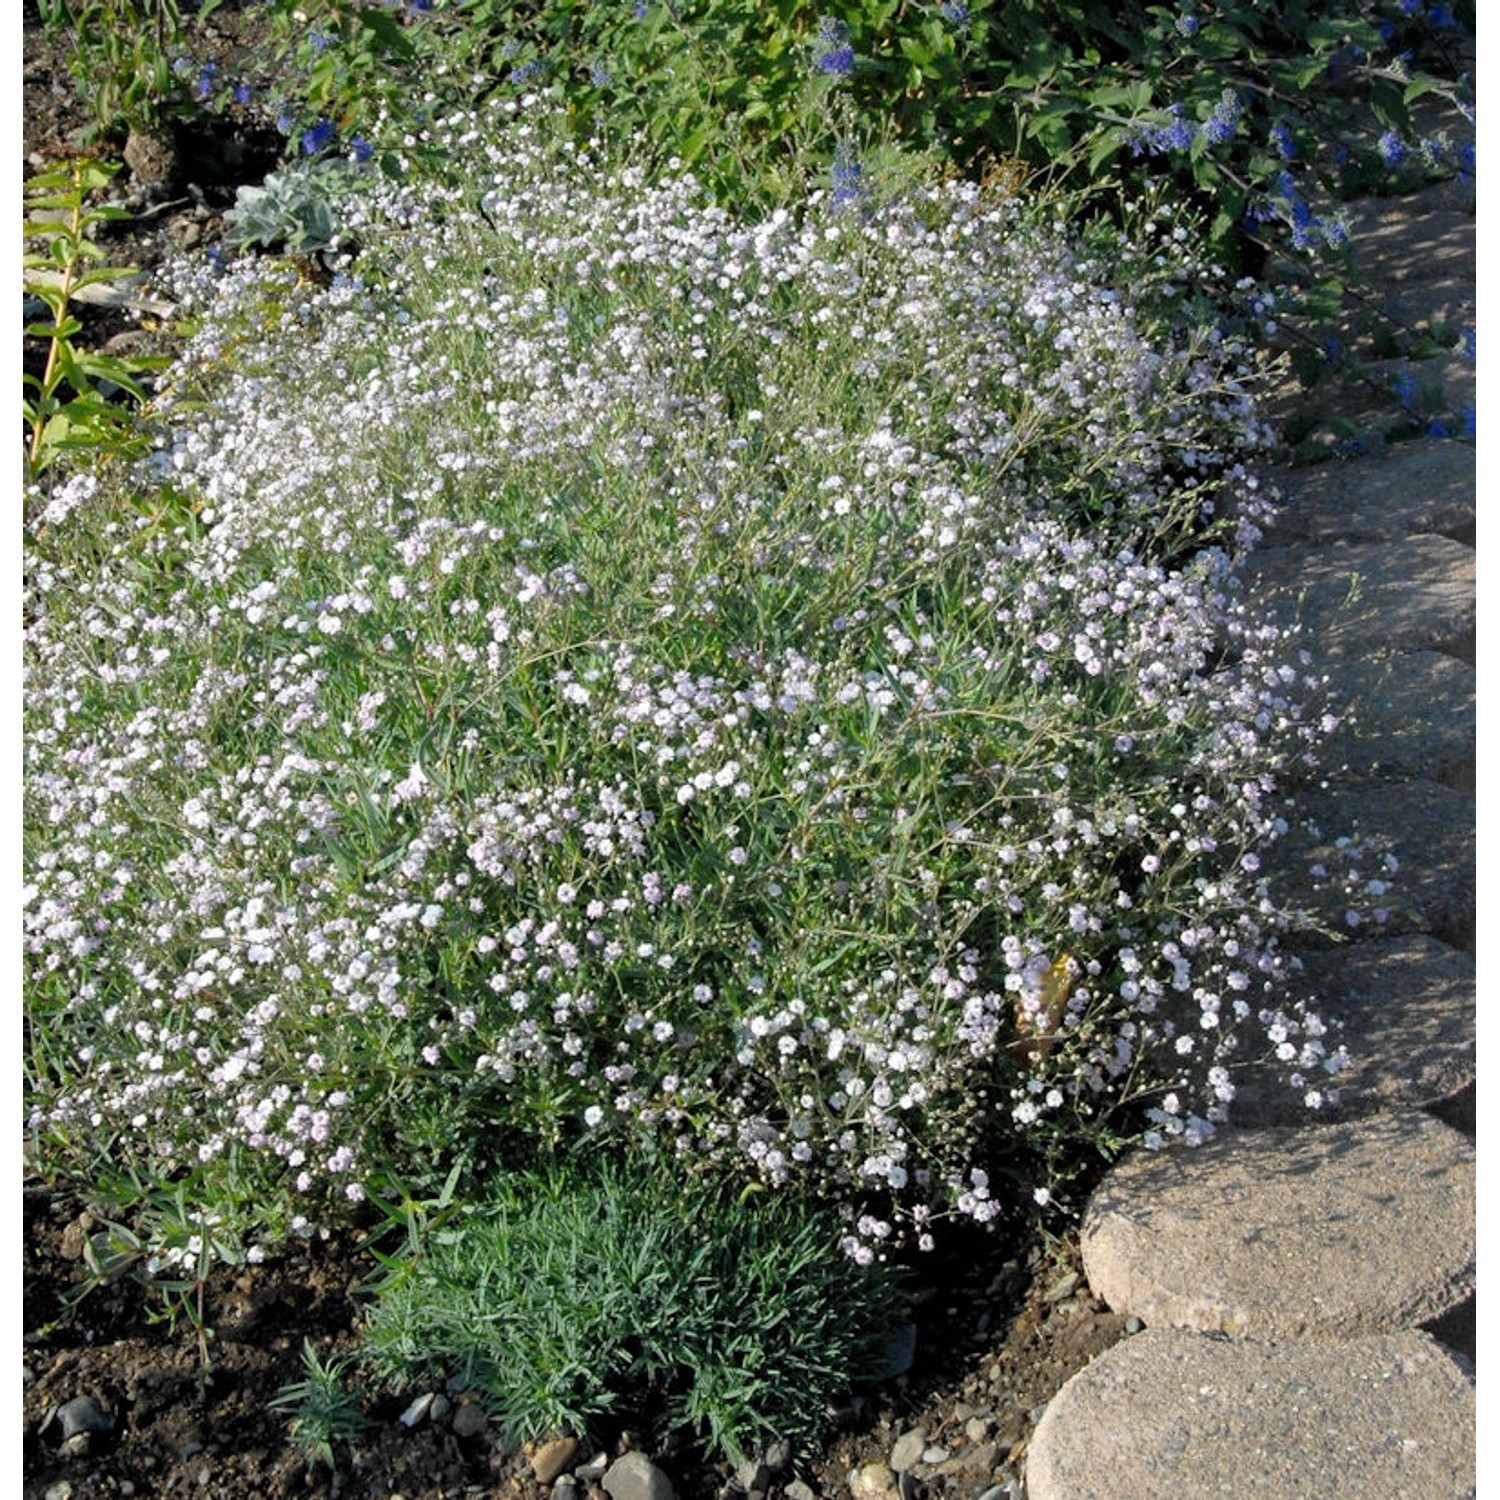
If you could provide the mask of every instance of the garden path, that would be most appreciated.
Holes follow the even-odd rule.
[[[1279,476],[1286,501],[1245,585],[1256,608],[1301,622],[1313,652],[1351,712],[1332,749],[1342,769],[1298,791],[1298,815],[1322,830],[1288,840],[1288,872],[1343,854],[1334,838],[1350,832],[1386,842],[1399,861],[1387,923],[1355,926],[1348,943],[1304,951],[1306,991],[1343,1025],[1354,1064],[1338,1111],[1311,1118],[1264,1077],[1248,1078],[1236,1103],[1236,1127],[1201,1148],[1137,1154],[1119,1163],[1092,1197],[1081,1235],[1088,1286],[1138,1332],[1104,1352],[1059,1391],[1037,1426],[1027,1453],[1028,1500],[1197,1500],[1245,1491],[1310,1500],[1372,1500],[1399,1494],[1451,1500],[1475,1494],[1475,448],[1440,435],[1389,443],[1378,416],[1401,391],[1407,412],[1473,409],[1472,331],[1467,354],[1379,362],[1327,388],[1285,387],[1272,417],[1307,433],[1303,455],[1324,445],[1339,456]],[[1354,209],[1355,262],[1370,281],[1370,307],[1434,335],[1431,344],[1475,323],[1476,273],[1473,188],[1447,184]],[[1307,885],[1307,905],[1340,926],[1344,904],[1327,885]],[[1366,331],[1354,317],[1343,334],[1353,342]]]

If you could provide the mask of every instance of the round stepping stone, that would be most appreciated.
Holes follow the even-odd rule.
[[[1289,817],[1293,830],[1271,850],[1267,862],[1276,895],[1291,905],[1309,912],[1326,928],[1349,937],[1375,937],[1414,931],[1427,932],[1464,951],[1474,951],[1477,841],[1474,800],[1434,782],[1351,782],[1326,791],[1297,791]],[[1357,838],[1368,852],[1354,859],[1338,840]],[[1393,873],[1382,868],[1381,859],[1388,851],[1398,861]],[[1344,884],[1350,875],[1357,875],[1354,901]],[[1387,889],[1371,893],[1368,883],[1373,878],[1384,882]],[[1311,948],[1319,940],[1310,932],[1298,942]]]
[[[1425,935],[1410,934],[1387,939],[1356,942],[1342,949],[1304,954],[1302,973],[1291,981],[1291,989],[1325,1020],[1338,1024],[1353,1065],[1337,1077],[1341,1098],[1336,1117],[1348,1119],[1386,1110],[1424,1108],[1451,1102],[1474,1088],[1476,1073],[1476,966],[1474,958]],[[1237,1093],[1231,1107],[1231,1123],[1240,1128],[1310,1123],[1300,1092],[1287,1088],[1280,1069],[1257,1065],[1236,1076]]]
[[[1368,655],[1378,651],[1436,649],[1471,660],[1476,620],[1475,550],[1441,536],[1419,536],[1397,543],[1344,544],[1267,548],[1251,556],[1246,571],[1247,589],[1256,606],[1287,622],[1300,621],[1315,656]]]
[[[1476,462],[1472,447],[1444,439],[1424,439],[1392,445],[1385,452],[1349,462],[1332,461],[1293,470],[1278,477],[1285,501],[1266,532],[1269,544],[1301,542],[1392,542],[1417,534],[1440,534],[1456,539],[1473,533],[1476,510]]]
[[[1038,1424],[1026,1454],[1028,1500],[1220,1500],[1226,1496],[1296,1497],[1300,1500],[1465,1500],[1475,1494],[1475,1388],[1467,1365],[1426,1334],[1412,1331],[1323,1344],[1266,1344],[1151,1328],[1107,1350],[1059,1390]]]
[[[1465,1136],[1425,1114],[1411,1111],[1347,1124],[1227,1133],[1199,1148],[1178,1147],[1130,1156],[1112,1170],[1091,1198],[1081,1229],[1082,1262],[1090,1287],[1117,1313],[1137,1316],[1146,1323],[1265,1339],[1331,1339],[1415,1327],[1461,1304],[1475,1285],[1475,1149]]]
[[[1318,759],[1327,768],[1343,767],[1360,776],[1433,780],[1473,797],[1476,780],[1476,668],[1437,652],[1421,651],[1380,658],[1348,658],[1322,664],[1330,688],[1330,708],[1341,719],[1340,727],[1319,746]]]

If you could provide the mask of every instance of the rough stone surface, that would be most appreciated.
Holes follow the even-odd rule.
[[[1446,537],[1420,536],[1397,543],[1336,544],[1317,547],[1269,547],[1253,555],[1246,571],[1247,589],[1256,607],[1285,623],[1299,621],[1316,656],[1368,655],[1377,651],[1434,649],[1472,661],[1476,613],[1475,551]]]
[[[1462,1134],[1418,1111],[1323,1127],[1229,1133],[1201,1147],[1137,1153],[1117,1166],[1096,1191],[1083,1218],[1081,1248],[1090,1287],[1117,1312],[1137,1315],[1147,1323],[1262,1339],[1328,1340],[1413,1327],[1459,1306],[1475,1287],[1475,1150]]]
[[[1338,1076],[1342,1099],[1336,1117],[1353,1118],[1383,1111],[1425,1107],[1468,1099],[1470,1112],[1476,1075],[1476,967],[1474,958],[1425,935],[1409,934],[1306,955],[1292,989],[1325,1019],[1341,1027],[1341,1037],[1352,1057],[1352,1067]],[[1239,1076],[1231,1116],[1236,1127],[1307,1125],[1314,1122],[1297,1092],[1287,1088],[1271,1068],[1254,1068]]]
[[[675,1500],[675,1492],[667,1475],[639,1451],[631,1451],[624,1454],[609,1467],[603,1478],[603,1490],[614,1500]]]
[[[1296,796],[1297,824],[1267,860],[1267,870],[1328,928],[1347,936],[1426,932],[1466,952],[1474,951],[1477,839],[1474,799],[1433,782],[1358,782]],[[1364,853],[1356,859],[1339,840],[1357,840]],[[1320,867],[1327,877],[1310,884],[1306,873]],[[1395,858],[1394,870],[1382,868],[1387,854]],[[1386,889],[1370,889],[1370,879],[1383,881]]]
[[[1357,776],[1432,780],[1472,796],[1476,785],[1476,673],[1473,666],[1437,652],[1419,651],[1383,657],[1349,658],[1326,664],[1332,711],[1341,717],[1340,727],[1319,747],[1321,764],[1334,771],[1345,768]]]
[[[1463,1500],[1475,1494],[1475,1390],[1464,1363],[1424,1333],[1411,1331],[1324,1344],[1266,1344],[1151,1328],[1111,1349],[1071,1380],[1051,1402],[1033,1437],[1027,1461],[1027,1500],[1195,1500],[1199,1497],[1294,1497],[1299,1500]]]
[[[903,1433],[896,1441],[891,1451],[889,1462],[892,1469],[898,1473],[911,1469],[923,1459],[927,1435],[925,1429],[918,1427]]]
[[[563,1437],[541,1444],[529,1458],[534,1477],[541,1484],[550,1484],[568,1468],[577,1456],[580,1448],[578,1441],[571,1437]]]
[[[1268,546],[1304,542],[1387,542],[1421,534],[1438,534],[1460,540],[1472,537],[1475,525],[1476,477],[1474,449],[1444,439],[1424,439],[1396,445],[1380,455],[1301,468],[1276,476],[1285,500],[1266,536]]]

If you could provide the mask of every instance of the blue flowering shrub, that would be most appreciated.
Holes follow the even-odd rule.
[[[837,1206],[856,1260],[931,1239],[948,1216],[987,1222],[1044,1203],[1082,1162],[1131,1140],[1201,1139],[1228,1115],[1238,1065],[1272,1054],[1311,1108],[1334,1098],[1341,1054],[1283,981],[1280,915],[1259,864],[1281,831],[1275,777],[1311,752],[1321,725],[1297,643],[1240,611],[1234,574],[1266,505],[1249,468],[1266,440],[1248,395],[1246,347],[1192,314],[1195,269],[1169,216],[1145,209],[1134,238],[1072,239],[1045,204],[951,182],[842,202],[826,192],[741,220],[682,172],[655,177],[568,142],[547,110],[509,105],[436,127],[469,163],[464,181],[364,184],[342,210],[364,251],[325,286],[257,260],[182,277],[199,325],[161,402],[157,453],[134,477],[62,486],[30,525],[25,599],[27,1095],[30,1150],[47,1171],[143,1173],[265,1237],[339,1222],[370,1196],[451,1188],[474,1200],[492,1175],[567,1150],[652,1159]]]

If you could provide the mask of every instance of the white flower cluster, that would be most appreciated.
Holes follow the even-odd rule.
[[[647,180],[548,144],[545,121],[463,122],[473,183],[390,189],[357,210],[367,255],[327,290],[245,267],[215,283],[149,482],[173,525],[75,489],[31,570],[27,599],[28,861],[25,921],[31,1003],[56,1038],[31,1114],[41,1136],[131,1128],[144,1152],[262,1160],[309,1203],[361,1197],[365,1172],[491,1129],[500,1143],[609,1131],[824,1194],[892,1203],[851,1238],[863,1250],[947,1211],[987,1221],[1002,1210],[981,1164],[997,1146],[1089,1131],[1131,1100],[1155,1098],[1151,1130],[1200,1138],[1229,1107],[1228,1067],[1258,1046],[1291,1047],[1300,1079],[1332,1067],[1317,1023],[1278,996],[1277,919],[1255,855],[1279,833],[1274,775],[1311,745],[1305,662],[1236,611],[1232,562],[1263,504],[1244,466],[1263,438],[1231,357],[1208,327],[1169,343],[1121,285],[1149,256],[1093,264],[1022,206],[949,183],[855,220],[812,205],[745,224],[704,203],[688,177]]]

